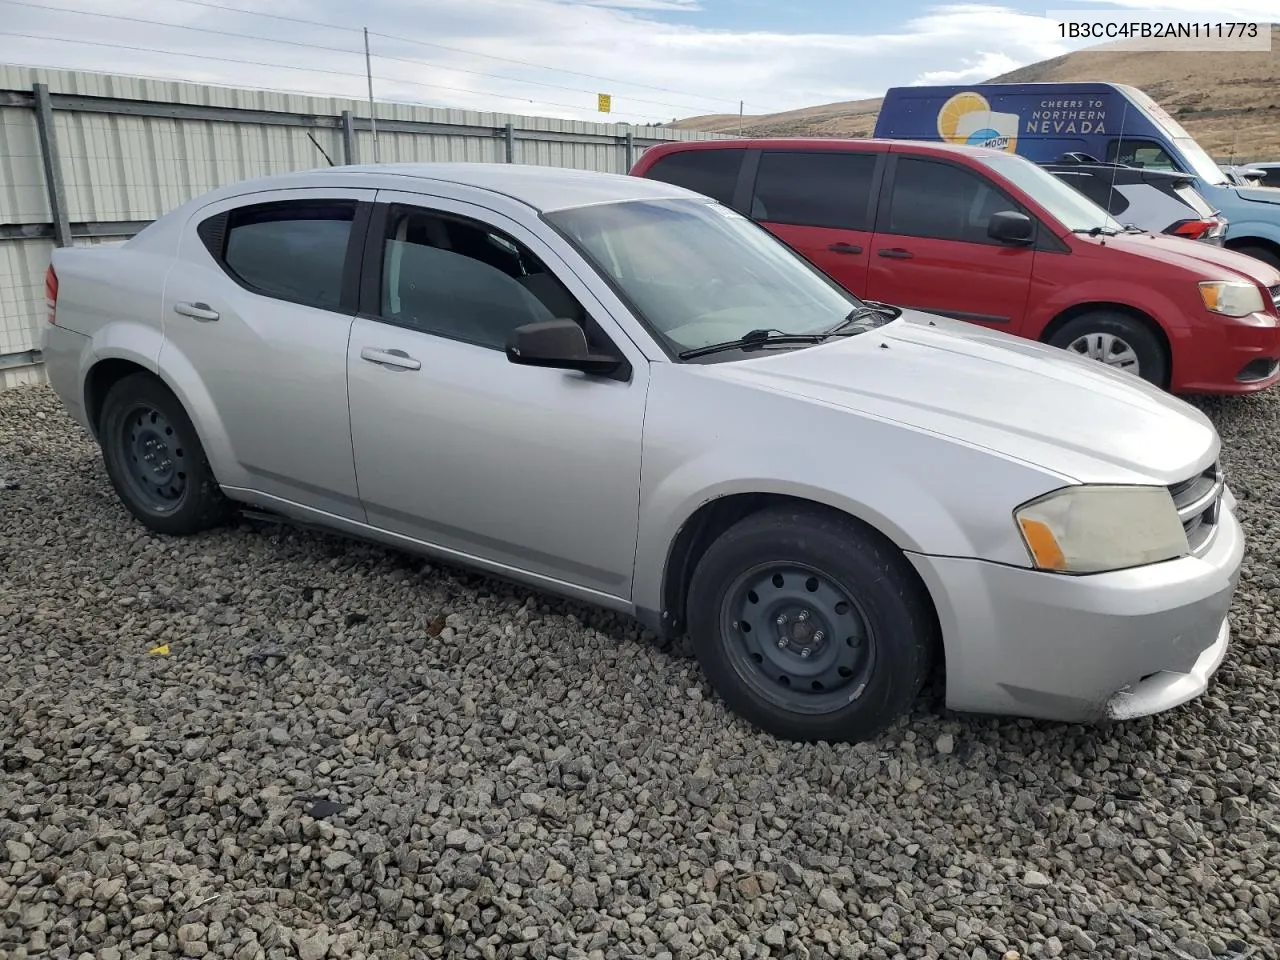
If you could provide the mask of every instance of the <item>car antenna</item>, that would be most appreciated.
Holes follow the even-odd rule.
[[[311,141],[324,157],[331,168],[335,165],[333,161],[329,156],[310,131],[306,131],[307,135]]]
[[[1124,135],[1125,123],[1127,116],[1127,109],[1129,101],[1127,96],[1125,96],[1120,125],[1116,160],[1119,161],[1119,152],[1124,144]],[[1114,191],[1119,165],[1118,161],[1112,168],[1111,181],[1107,196],[1109,205]],[[1110,210],[1105,211],[1110,217]]]

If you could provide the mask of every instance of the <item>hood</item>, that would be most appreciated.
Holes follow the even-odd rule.
[[[1241,198],[1248,201],[1263,203],[1268,203],[1280,205],[1280,188],[1265,186],[1237,186],[1233,188],[1236,194]]]
[[[1220,445],[1214,426],[1199,410],[1133,375],[1034,342],[941,317],[910,311],[884,327],[811,347],[757,355],[743,361],[710,364],[702,369],[709,375],[901,423],[1014,458],[1079,482],[1138,482],[1168,484],[1188,478],[1211,463]]]
[[[1190,239],[1161,234],[1123,234],[1114,237],[1082,238],[1099,245],[1104,240],[1108,248],[1117,249],[1141,256],[1154,257],[1162,261],[1197,273],[1199,279],[1227,279],[1222,273],[1242,275],[1268,289],[1280,284],[1280,271],[1258,259],[1236,251]]]

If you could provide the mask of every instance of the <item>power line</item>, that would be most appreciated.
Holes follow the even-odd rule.
[[[422,40],[370,31],[369,35],[400,42],[449,51],[475,57],[592,79],[615,85],[628,86],[685,96],[689,96],[683,91],[632,81],[628,81],[521,60]],[[172,0],[172,1],[216,10],[266,18],[286,22],[350,32],[358,32],[355,27],[234,7],[203,0]],[[703,102],[738,103],[737,99],[699,96]]]
[[[217,87],[237,91],[244,91],[244,85],[210,80],[192,81],[189,76],[183,77],[150,73],[130,73],[120,74],[135,79],[191,84],[197,82],[203,86]],[[351,94],[328,91],[320,91],[272,85],[270,93],[290,93],[320,99],[352,100]],[[35,64],[12,61],[6,59],[3,64],[21,69],[42,70],[52,69],[48,63]],[[413,106],[438,106],[418,101],[397,101],[392,103]]]
[[[314,67],[304,67],[294,65],[186,52],[179,54],[155,48],[102,41],[83,40],[47,35],[0,31],[0,36],[45,41],[86,45],[141,52],[272,68],[294,70],[311,73],[320,73],[364,80],[367,74]],[[485,96],[501,96],[530,103],[582,111],[582,106],[518,97],[432,83],[389,77],[375,76],[374,79],[391,83],[398,83],[430,89],[445,89]],[[437,101],[426,105],[450,109],[444,103]],[[347,99],[357,99],[348,94],[342,96]]]
[[[358,55],[354,50],[302,41],[279,38],[273,38],[184,24],[162,23],[142,18],[34,3],[27,0],[0,0],[1,3],[48,11],[63,12],[155,27],[165,27],[264,43],[275,43],[333,53]],[[595,95],[594,91],[541,81],[489,74],[450,65],[445,66],[424,61],[383,54],[374,54],[379,59],[407,64],[417,67],[451,70],[511,83],[520,83]],[[684,110],[691,109],[688,105],[679,105],[629,96],[621,99]],[[584,109],[579,106],[571,109]]]

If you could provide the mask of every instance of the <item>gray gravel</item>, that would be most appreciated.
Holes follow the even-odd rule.
[[[19,486],[0,493],[0,957],[163,958],[657,957],[1280,957],[1280,711],[1276,495],[1280,396],[1206,403],[1228,442],[1225,458],[1252,544],[1234,614],[1237,642],[1210,695],[1170,714],[1105,730],[951,715],[931,701],[875,745],[799,747],[774,741],[725,714],[693,664],[612,616],[381,549],[255,523],[180,542],[146,535],[114,499],[94,448],[42,387],[0,392],[0,472]]]

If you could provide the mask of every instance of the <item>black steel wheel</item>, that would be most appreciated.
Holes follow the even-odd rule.
[[[745,518],[714,541],[700,559],[690,584],[687,612],[692,646],[710,683],[729,708],[766,732],[787,740],[856,742],[877,737],[912,705],[931,668],[936,642],[936,626],[927,594],[901,552],[881,535],[849,517],[818,507],[773,508]]]
[[[109,479],[127,509],[148,528],[160,533],[179,535],[194,533],[222,522],[229,512],[229,504],[217,485],[194,427],[178,399],[167,386],[151,374],[139,373],[121,379],[109,389],[103,403],[97,430]]]
[[[164,412],[148,400],[136,400],[121,417],[122,436],[113,439],[123,445],[125,473],[134,496],[150,510],[159,514],[170,513],[180,507],[186,492],[188,480],[186,450]]]
[[[789,563],[764,563],[743,572],[725,593],[721,609],[721,632],[738,640],[735,661],[745,681],[754,685],[761,696],[777,702],[781,707],[816,715],[837,710],[861,694],[875,666],[876,636],[851,591],[814,567]]]

